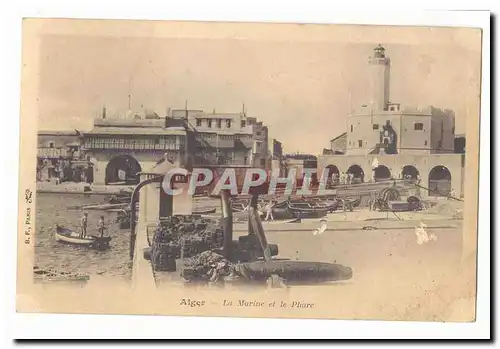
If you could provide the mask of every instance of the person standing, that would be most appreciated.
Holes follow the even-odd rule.
[[[273,221],[274,219],[272,211],[273,205],[273,201],[271,200],[266,206],[267,215],[265,220],[268,221],[268,220]]]
[[[103,237],[104,235],[105,225],[104,220],[104,216],[100,216],[100,218],[98,222],[98,230],[100,234],[100,237]]]
[[[347,211],[346,213],[347,206],[346,208],[347,204],[347,201],[344,197],[342,200],[343,212],[344,216],[344,220],[347,220]]]
[[[80,220],[81,232],[80,236],[81,238],[85,238],[87,235],[88,214],[88,213],[85,212],[83,216],[82,216]]]

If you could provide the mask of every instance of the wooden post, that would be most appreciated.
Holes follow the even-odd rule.
[[[259,215],[258,211],[256,207],[257,206],[258,194],[254,194],[252,197],[251,204],[249,208],[249,224],[252,230],[252,233],[257,235],[259,241],[263,252],[264,258],[267,261],[271,260],[271,253]]]
[[[229,190],[222,190],[220,194],[221,196],[222,220],[224,236],[223,249],[224,257],[230,261],[233,235],[233,228],[232,209],[230,205],[229,198]]]
[[[258,215],[258,194],[252,194],[252,197],[251,197],[249,206],[248,211],[248,234],[250,235],[255,234],[255,232],[253,226],[251,222],[251,212],[250,208],[253,208],[257,213]]]

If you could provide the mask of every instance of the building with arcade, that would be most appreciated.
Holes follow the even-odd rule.
[[[322,173],[323,169],[328,168],[330,180],[340,177],[342,173],[351,173],[354,177],[353,183],[380,181],[391,179],[402,179],[409,178],[419,180],[422,186],[429,188],[423,195],[436,196],[446,196],[453,192],[457,196],[463,195],[464,172],[465,157],[464,146],[457,149],[457,145],[466,141],[457,142],[455,134],[455,115],[453,111],[440,109],[432,106],[418,107],[408,107],[390,100],[390,72],[391,60],[386,54],[385,48],[380,45],[374,49],[373,55],[368,59],[370,72],[368,84],[370,100],[365,104],[352,109],[347,117],[347,128],[344,133],[330,141],[330,149],[325,149],[318,159],[318,172]]]
[[[170,109],[164,118],[153,112],[147,112],[140,114],[129,112],[123,117],[110,118],[106,116],[106,109],[102,110],[102,115],[94,120],[93,128],[87,132],[82,132],[81,140],[82,144],[81,149],[92,164],[94,184],[120,184],[133,185],[139,183],[139,174],[146,169],[153,168],[158,162],[166,157],[171,161],[185,167],[212,165],[227,165],[245,167],[257,167],[267,169],[272,165],[268,150],[268,131],[266,126],[253,117],[247,117],[245,111],[238,113],[208,113],[201,110],[190,110],[186,109]]]

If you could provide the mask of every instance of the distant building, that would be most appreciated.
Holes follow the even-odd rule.
[[[345,154],[347,149],[347,133],[342,133],[342,134],[330,140],[330,148],[324,150],[323,155],[333,155],[337,154],[338,155]]]
[[[150,111],[139,113],[129,111],[122,117],[108,117],[105,108],[102,113],[94,122],[92,130],[82,133],[82,149],[93,165],[93,175],[95,183],[104,184],[137,184],[140,178],[139,173],[156,165],[158,161],[167,157],[176,164],[187,167],[210,165],[220,165],[269,168],[270,164],[268,153],[268,128],[254,118],[247,117],[245,113],[207,113],[202,110],[169,109],[166,117],[160,117],[157,113]]]
[[[286,173],[286,165],[284,156],[282,143],[275,139],[273,139],[272,144],[270,156],[271,160],[271,170],[274,171],[278,171],[281,177],[282,176]]]
[[[166,121],[167,125],[177,125],[187,118],[190,133],[194,142],[194,147],[190,148],[190,153],[194,155],[193,164],[209,164],[232,165],[255,167],[266,169],[270,167],[268,151],[268,128],[253,117],[248,117],[244,111],[239,113],[219,113],[214,110],[211,114],[200,110],[170,109]]]
[[[456,155],[459,147],[455,137],[455,116],[453,111],[436,108],[432,106],[415,108],[403,106],[390,100],[390,68],[391,62],[383,47],[380,45],[374,49],[374,54],[368,60],[371,72],[369,78],[370,99],[368,103],[354,109],[347,118],[347,131],[330,141],[330,149],[325,149],[318,160],[319,172],[328,167],[330,176],[343,172],[354,174],[354,182],[387,180],[393,178],[420,178],[421,184],[430,188],[427,194],[433,196],[447,196],[453,189],[459,196],[463,191],[463,177],[464,155]]]
[[[285,174],[287,177],[292,169],[296,172],[295,176],[297,180],[302,180],[304,176],[304,169],[318,169],[318,159],[316,156],[308,154],[284,154],[284,160],[286,168]],[[318,177],[315,174],[311,177],[316,178]]]
[[[91,181],[92,178],[88,176],[88,172],[89,164],[81,150],[81,133],[76,131],[39,131],[37,139],[37,181],[48,181],[56,178],[60,181]]]
[[[185,154],[186,132],[183,127],[166,127],[165,120],[152,113],[140,116],[129,111],[125,118],[106,118],[104,110],[102,117],[94,120],[94,128],[88,132],[83,133],[83,149],[93,164],[95,184],[137,184],[139,180],[139,173],[146,169],[152,168],[158,161],[167,155],[173,162],[182,163]]]

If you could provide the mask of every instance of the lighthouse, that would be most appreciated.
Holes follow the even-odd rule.
[[[370,96],[371,100],[370,103],[372,112],[378,112],[386,110],[389,103],[390,83],[390,59],[385,54],[385,49],[382,45],[378,45],[374,50],[373,56],[369,56],[370,74]]]

